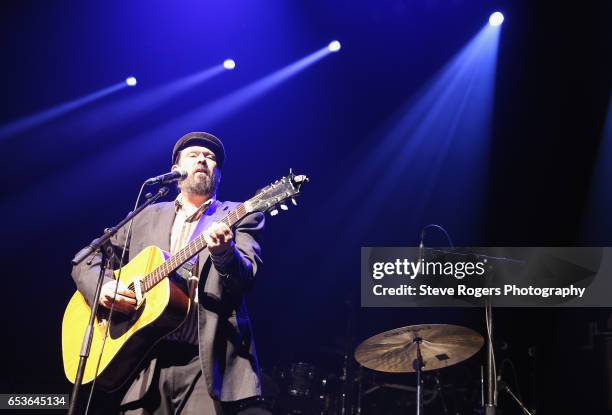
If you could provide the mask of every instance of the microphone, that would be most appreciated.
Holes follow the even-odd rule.
[[[427,226],[425,226],[422,230],[420,237],[420,242],[418,250],[418,270],[417,274],[424,275],[423,269],[424,265],[424,242],[425,232],[427,228]]]
[[[418,254],[418,268],[419,270],[417,274],[424,275],[424,273],[422,269],[424,266],[423,260],[424,258],[424,244],[422,238],[419,245]]]
[[[188,174],[186,170],[181,169],[177,169],[169,173],[164,174],[154,177],[150,178],[145,181],[145,185],[150,185],[159,183],[164,184],[183,180],[187,178]]]

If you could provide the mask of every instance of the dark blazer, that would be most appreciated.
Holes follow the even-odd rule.
[[[259,238],[264,225],[264,214],[254,213],[245,217],[234,230],[235,249],[233,259],[227,268],[227,275],[220,275],[212,263],[208,248],[199,253],[198,320],[200,361],[205,375],[210,395],[219,401],[234,401],[261,394],[258,366],[250,321],[244,299],[244,293],[251,288],[256,274],[261,264]],[[147,246],[154,245],[168,252],[170,248],[170,234],[175,215],[174,202],[162,202],[146,208],[134,221],[131,239],[128,243],[130,261]],[[91,305],[99,272],[100,258],[96,257],[90,266],[86,260],[73,268],[72,275],[78,289]],[[153,359],[134,379],[121,404],[140,399],[149,388],[157,361]],[[202,219],[210,223],[219,220],[239,204],[234,202],[216,202],[205,213]],[[127,225],[111,240],[119,255],[126,242]],[[106,280],[112,280],[112,271],[107,271]]]

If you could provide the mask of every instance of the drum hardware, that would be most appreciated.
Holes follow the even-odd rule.
[[[417,415],[421,414],[423,404],[422,399],[422,372],[448,367],[467,359],[479,351],[485,342],[482,336],[473,330],[461,326],[442,324],[424,324],[403,327],[381,333],[366,340],[359,345],[355,352],[355,359],[363,366],[378,371],[390,373],[416,372],[417,377],[416,394]]]

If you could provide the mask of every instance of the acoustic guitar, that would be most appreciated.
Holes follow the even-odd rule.
[[[155,246],[148,246],[122,268],[114,271],[114,275],[135,294],[137,305],[135,312],[128,316],[118,312],[113,312],[109,321],[109,310],[100,306],[94,329],[90,357],[85,368],[83,384],[91,383],[96,378],[96,385],[109,392],[120,388],[136,370],[147,354],[157,342],[180,327],[187,317],[191,305],[190,300],[181,287],[175,272],[191,258],[207,247],[202,234],[172,256]],[[301,186],[308,181],[307,176],[290,174],[258,191],[255,196],[241,204],[220,220],[231,228],[236,226],[246,215],[255,212],[268,212],[273,216],[281,210],[288,210],[286,202],[290,200],[296,205],[295,198],[299,195]],[[91,310],[82,294],[77,290],[67,305],[62,324],[62,351],[65,374],[70,382],[75,382],[83,337],[88,323]],[[96,373],[99,358],[99,367]]]

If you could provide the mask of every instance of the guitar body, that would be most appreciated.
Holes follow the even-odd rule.
[[[178,328],[186,319],[190,306],[190,300],[183,290],[169,278],[165,278],[144,294],[136,310],[130,317],[115,311],[110,322],[106,320],[108,316],[108,310],[101,306],[93,328],[93,336],[90,354],[84,373],[83,384],[91,383],[94,379],[98,360],[108,325],[110,325],[109,334],[104,345],[96,382],[103,390],[114,391],[123,385],[135,371],[155,344],[164,337]],[[74,383],[79,363],[83,338],[89,319],[91,310],[81,293],[77,291],[72,297],[67,306],[62,323],[62,347],[64,368],[67,378]],[[120,280],[126,287],[135,280],[143,277],[165,262],[166,258],[165,252],[154,246],[149,246],[142,251],[131,261],[121,269]],[[119,270],[115,270],[115,277],[119,276]]]

